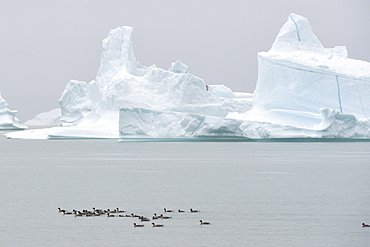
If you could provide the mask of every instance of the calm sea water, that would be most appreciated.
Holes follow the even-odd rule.
[[[136,142],[124,143],[111,140],[7,140],[0,137],[0,236],[1,246],[368,246],[370,239],[370,229],[361,227],[362,222],[370,223],[370,143],[344,143],[247,142],[235,143],[230,142],[142,143]],[[134,228],[133,223],[138,221],[132,218],[78,217],[63,215],[57,212],[58,207],[69,209],[114,208],[118,207],[132,213],[148,216],[163,213],[163,208],[182,209],[187,213],[164,213],[174,218],[167,220],[157,220],[165,227],[153,229],[148,222],[144,228]],[[199,225],[199,219],[212,222],[209,226]],[[196,214],[188,212],[190,208],[202,210]]]

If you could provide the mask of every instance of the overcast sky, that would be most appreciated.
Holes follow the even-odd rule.
[[[59,107],[58,101],[68,81],[72,79],[87,81],[94,80],[98,70],[102,48],[100,43],[107,35],[110,29],[125,25],[134,27],[133,40],[135,55],[140,64],[147,66],[154,64],[158,67],[168,69],[172,62],[180,59],[189,66],[189,72],[204,79],[207,84],[223,84],[235,91],[254,92],[257,76],[257,52],[269,50],[278,32],[291,12],[308,18],[313,30],[325,47],[332,47],[336,45],[346,45],[351,58],[370,61],[370,0],[310,0],[306,1],[288,0],[272,1],[264,0],[255,1],[245,0],[165,0],[161,1],[149,0],[65,0],[61,1],[45,0],[0,0],[0,28],[1,32],[0,61],[0,92],[12,110],[18,110],[18,118],[23,122],[42,112]]]

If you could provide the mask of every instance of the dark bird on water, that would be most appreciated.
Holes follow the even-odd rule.
[[[203,225],[210,225],[212,223],[208,222],[205,222],[201,220],[200,219],[200,224]]]
[[[155,227],[163,227],[164,225],[159,224],[155,224],[153,221],[152,226]]]

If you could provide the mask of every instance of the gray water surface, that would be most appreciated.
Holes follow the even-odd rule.
[[[110,140],[12,140],[0,139],[0,236],[1,246],[306,246],[367,246],[370,239],[370,229],[361,227],[362,222],[370,223],[370,143],[338,143],[220,142],[190,142],[180,143],[131,142],[127,143]],[[162,228],[152,228],[149,221],[144,228],[134,228],[133,223],[138,221],[132,218],[84,217],[69,216],[58,213],[57,207],[68,209],[114,208],[118,207],[132,213],[148,216],[164,213],[163,208],[182,209],[187,213],[165,213],[173,219],[155,221],[166,226]],[[199,219],[212,222],[210,226],[200,226]],[[189,213],[190,208],[200,209],[200,214]]]

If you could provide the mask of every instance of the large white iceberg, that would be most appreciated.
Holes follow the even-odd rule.
[[[8,105],[4,99],[2,97],[0,92],[0,130],[8,130],[21,129],[25,129],[28,127],[24,125],[23,125],[16,116],[17,112],[18,111],[12,110],[11,111],[8,107]]]
[[[158,68],[154,65],[148,67],[140,65],[136,60],[134,55],[131,38],[133,29],[129,27],[120,27],[110,31],[108,37],[103,40],[103,51],[99,70],[96,79],[88,83],[80,81],[73,80],[68,83],[59,101],[61,108],[61,115],[60,120],[62,127],[56,127],[39,131],[28,131],[23,134],[29,138],[36,132],[38,138],[46,137],[51,138],[119,138],[119,109],[128,107],[145,108],[160,111],[171,111],[221,117],[226,117],[228,113],[233,112],[242,113],[252,108],[252,94],[244,93],[235,93],[223,85],[208,85],[200,78],[188,73],[188,67],[180,61],[174,62],[168,70]],[[7,133],[8,138],[22,138],[23,133]]]
[[[230,117],[251,121],[270,123],[293,127],[304,130],[304,134],[298,137],[361,138],[369,138],[368,118],[370,114],[370,63],[347,58],[346,47],[324,48],[312,31],[307,19],[298,15],[291,14],[279,33],[269,52],[258,53],[258,80],[254,94],[253,109],[244,114],[229,114]],[[295,134],[281,132],[283,137],[296,137]],[[344,128],[335,128],[339,124]]]
[[[370,63],[347,58],[347,52],[345,47],[336,47],[332,49],[325,49],[313,33],[306,18],[291,13],[287,23],[283,26],[270,51],[266,52],[259,52],[258,57],[259,64],[258,71],[258,79],[254,96],[253,109],[249,114],[283,110],[284,111],[295,111],[313,113],[319,113],[319,109],[324,107],[337,110],[341,113],[353,114],[356,118],[370,118]]]

